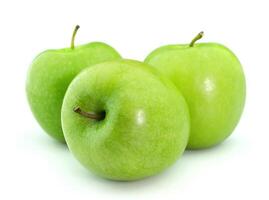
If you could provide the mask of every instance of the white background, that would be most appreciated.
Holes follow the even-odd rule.
[[[67,1],[47,0],[43,1],[33,0],[2,0],[0,4],[0,107],[0,199],[115,199],[119,200],[136,199],[142,200],[175,199],[260,199],[269,199],[269,152],[268,148],[269,136],[269,73],[269,33],[268,24],[269,14],[267,0],[243,1],[230,0],[174,1],[151,1],[141,0],[129,1],[125,0]],[[202,29],[205,33],[203,42],[216,42],[223,43],[234,51],[241,61],[245,71],[247,80],[247,100],[244,113],[238,126],[231,137],[222,144],[214,148],[200,151],[186,151],[181,159],[165,172],[151,178],[134,182],[117,182],[105,180],[94,176],[80,165],[69,152],[66,146],[58,143],[45,134],[36,122],[31,113],[25,97],[25,82],[27,69],[33,58],[40,52],[49,48],[60,48],[69,46],[73,27],[79,23],[81,27],[77,35],[76,44],[81,44],[93,41],[102,41],[111,45],[119,51],[123,57],[143,60],[150,51],[164,44],[187,43]]]

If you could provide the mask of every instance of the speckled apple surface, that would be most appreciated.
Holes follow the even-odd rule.
[[[187,144],[189,133],[189,115],[187,105],[184,99],[173,84],[165,78],[161,78],[155,71],[145,64],[140,62],[129,60],[124,60],[120,61],[114,61],[98,64],[81,72],[71,83],[66,93],[62,109],[62,124],[67,144],[70,150],[83,165],[97,175],[110,179],[117,180],[133,180],[142,178],[153,175],[165,169],[177,160],[183,152]],[[87,118],[73,111],[78,106],[86,112],[105,113],[105,118],[99,121]]]
[[[154,66],[162,74],[170,79],[177,87],[181,91],[187,102],[189,107],[191,120],[191,131],[187,148],[191,149],[197,149],[211,147],[221,142],[231,134],[238,122],[242,113],[245,101],[246,91],[245,77],[240,63],[236,56],[228,49],[222,45],[214,43],[202,43],[196,44],[192,47],[188,45],[170,45],[161,47],[154,51],[145,59],[145,63]]]
[[[120,55],[111,47],[101,42],[94,42],[88,44],[75,47],[74,49],[68,48],[56,50],[48,50],[38,55],[32,63],[28,73],[26,84],[26,91],[29,104],[36,119],[41,126],[49,135],[58,140],[65,142],[61,125],[61,108],[65,92],[69,84],[76,75],[83,69],[97,63],[110,60],[119,59]]]

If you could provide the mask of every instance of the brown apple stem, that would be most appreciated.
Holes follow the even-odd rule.
[[[195,42],[203,37],[204,32],[202,30],[201,32],[197,34],[195,38],[193,39],[189,45],[191,47],[193,47]]]
[[[75,112],[85,117],[96,120],[100,121],[101,120],[105,118],[105,113],[101,112],[103,113],[84,112],[86,111],[81,110],[80,107],[76,107],[72,110]]]
[[[76,34],[78,30],[80,27],[79,25],[76,25],[75,29],[74,29],[71,41],[71,49],[74,49],[75,47],[74,43]]]

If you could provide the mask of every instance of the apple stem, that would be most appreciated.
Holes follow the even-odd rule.
[[[195,42],[203,37],[204,32],[202,30],[201,32],[197,34],[195,38],[193,39],[189,45],[191,47],[193,47]]]
[[[80,107],[76,107],[72,110],[75,112],[85,117],[96,120],[100,121],[101,120],[105,118],[105,113],[101,112],[103,113],[84,112],[86,111],[81,110]]]
[[[73,32],[71,42],[71,49],[74,49],[75,47],[74,43],[76,34],[78,30],[80,27],[81,26],[77,25],[76,26]]]

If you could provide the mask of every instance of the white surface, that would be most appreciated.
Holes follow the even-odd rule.
[[[0,55],[1,59],[0,86],[1,95],[0,100],[1,109],[0,122],[1,133],[0,146],[0,199],[115,199],[119,200],[136,199],[142,200],[175,199],[269,199],[268,189],[269,181],[269,152],[268,148],[269,134],[269,104],[269,80],[268,75],[269,64],[268,60],[269,52],[268,7],[266,0],[244,1],[227,0],[223,1],[210,0],[196,1],[168,1],[138,1],[117,0],[109,1],[100,0],[92,1],[62,1],[48,0],[44,1],[30,0],[10,0],[0,2]],[[72,30],[75,24],[81,24],[76,40],[76,45],[97,40],[106,42],[116,48],[124,57],[143,60],[150,51],[164,44],[189,42],[202,29],[205,33],[202,42],[212,41],[223,43],[234,51],[243,64],[247,79],[247,100],[244,114],[239,125],[230,138],[222,144],[214,148],[201,151],[187,151],[177,163],[160,175],[137,182],[118,182],[108,181],[94,176],[83,168],[71,155],[66,146],[60,144],[46,136],[34,119],[27,104],[24,91],[26,72],[31,61],[39,52],[49,48],[60,48],[69,46]]]

